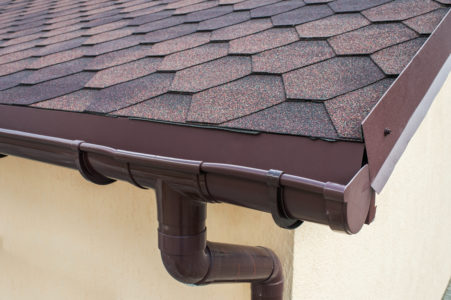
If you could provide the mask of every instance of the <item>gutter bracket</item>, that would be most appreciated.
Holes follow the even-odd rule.
[[[274,220],[276,224],[282,228],[287,229],[294,229],[300,226],[303,222],[303,221],[290,218],[287,213],[285,207],[283,196],[283,188],[280,183],[280,179],[284,172],[282,171],[272,169],[267,172],[267,178],[266,182],[269,188],[269,200],[271,204],[271,213]]]
[[[221,203],[221,201],[215,200],[211,195],[208,189],[207,182],[206,173],[202,171],[202,166],[203,162],[202,161],[199,165],[197,176],[197,182],[199,194],[202,200],[211,203]]]
[[[87,153],[81,150],[80,146],[85,142],[77,140],[72,143],[76,149],[78,154],[76,161],[76,165],[81,175],[87,180],[95,184],[100,185],[105,185],[110,184],[116,181],[105,176],[96,171],[91,165],[88,160]]]

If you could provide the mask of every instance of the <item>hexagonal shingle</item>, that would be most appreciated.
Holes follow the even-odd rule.
[[[165,93],[167,92],[171,83],[173,78],[173,74],[165,74],[155,73],[138,79],[115,85],[98,91],[94,94],[95,99],[86,109],[87,111],[103,113],[108,113],[123,108]]]
[[[238,11],[240,12],[235,12],[222,16],[203,21],[199,23],[198,31],[199,30],[213,30],[228,26],[229,26],[243,22],[250,19],[250,15],[249,12],[245,11]]]
[[[233,7],[235,11],[244,10],[249,10],[258,7],[268,5],[279,1],[281,0],[246,0],[234,5],[234,7]]]
[[[80,58],[66,62],[65,62],[44,68],[35,71],[27,77],[22,80],[22,83],[27,84],[35,84],[49,80],[58,78],[81,72],[85,67],[93,59],[89,58]]]
[[[199,91],[234,80],[247,75],[251,73],[251,60],[247,57],[230,56],[185,69],[176,73],[171,89],[172,91],[189,92],[195,92]]]
[[[420,48],[426,40],[426,38],[417,38],[417,39],[402,43],[379,51],[373,54],[371,57],[376,64],[383,70],[385,74],[390,75],[395,75],[400,74]]]
[[[107,69],[97,72],[94,76],[86,85],[86,87],[97,88],[103,88],[111,86],[119,83],[124,82],[148,75],[155,72],[160,64],[163,58],[145,58],[138,60],[120,65]]]
[[[272,21],[275,26],[279,26],[296,25],[308,22],[326,17],[333,14],[333,11],[326,5],[308,5],[310,6],[305,6],[294,10],[283,13],[272,17]]]
[[[151,43],[155,43],[175,38],[195,32],[197,28],[198,24],[183,24],[171,27],[151,32],[145,35],[141,40],[141,44]]]
[[[329,5],[334,11],[339,12],[356,12],[373,7],[392,1],[393,0],[337,0],[329,4]]]
[[[369,54],[386,47],[417,37],[417,34],[403,25],[398,23],[390,23],[388,24],[375,24],[350,32],[330,38],[329,42],[336,52],[338,54]]]
[[[324,37],[328,37],[340,34],[363,27],[371,23],[360,14],[352,13],[354,14],[337,14],[326,18],[296,26],[296,30],[301,38]]]
[[[282,81],[279,76],[257,75],[252,75],[224,85],[209,89],[203,92],[194,95],[192,101],[190,111],[188,115],[188,121],[194,122],[215,123],[213,124],[222,123],[257,111],[285,101]]]
[[[160,120],[175,122],[185,122],[191,102],[191,96],[187,95],[171,94],[167,93],[167,94],[162,95],[124,109],[114,112],[114,115],[130,116],[140,118]]]
[[[89,106],[92,101],[96,101],[93,95],[96,91],[84,89],[58,97],[48,100],[36,103],[31,106],[43,108],[57,110],[76,111],[81,112],[85,110]]]
[[[283,133],[317,137],[336,138],[337,134],[331,121],[325,109],[324,104],[320,103],[302,102],[284,102],[241,118],[222,124],[223,126],[241,129],[256,130],[266,132]]]
[[[295,69],[311,64],[333,57],[334,53],[325,41],[300,41],[289,45],[263,52],[252,57],[253,69],[254,72],[278,73],[283,73]]]
[[[152,46],[142,45],[132,47],[96,56],[86,68],[88,70],[100,70],[122,64],[139,59],[143,58],[149,54]]]
[[[271,19],[256,19],[254,20],[250,20],[246,22],[237,24],[235,25],[226,27],[213,31],[211,38],[212,41],[224,41],[231,40],[265,30],[272,27]]]
[[[292,71],[283,75],[287,96],[287,98],[296,99],[322,100],[326,100],[359,88],[366,86],[383,78],[384,76],[377,66],[368,57],[338,57],[300,69]]]
[[[204,10],[191,13],[186,16],[185,22],[200,22],[206,20],[224,15],[233,11],[232,7],[228,6],[219,6],[217,7],[213,7],[209,9]]]
[[[117,39],[133,34],[133,30],[129,29],[119,29],[117,30],[104,32],[93,36],[91,37],[82,44],[86,45],[92,45]]]
[[[8,104],[12,103],[17,104],[27,105],[41,101],[46,100],[66,94],[79,90],[89,81],[92,76],[92,73],[83,72],[79,73],[41,83],[31,86],[19,86],[0,92],[0,103],[4,103]]]
[[[269,17],[275,15],[295,9],[306,5],[303,1],[295,0],[284,0],[286,1],[281,1],[273,4],[260,7],[251,10],[251,16],[254,18]]]
[[[378,21],[388,21],[403,20],[426,13],[436,9],[441,6],[435,2],[431,0],[397,0],[380,6],[369,9],[363,12],[364,15],[373,22]]]
[[[188,67],[209,61],[222,57],[227,55],[228,51],[228,43],[210,43],[205,45],[191,49],[169,55],[165,57],[162,63],[159,68],[159,70],[174,71],[180,70]]]
[[[340,137],[356,139],[361,139],[361,124],[363,120],[369,112],[388,89],[394,81],[393,79],[385,79],[367,87],[357,90],[327,101],[325,102],[326,108]]]
[[[246,54],[252,54],[264,51],[265,50],[270,49],[289,44],[299,39],[298,36],[293,28],[274,28],[265,31],[248,36],[237,39],[230,42],[230,46],[229,53]]]
[[[448,11],[447,7],[446,8],[438,9],[429,13],[412,18],[405,21],[403,23],[420,34],[431,34],[446,14]]]
[[[210,33],[204,32],[197,32],[192,34],[166,41],[155,44],[150,51],[150,55],[167,55],[176,52],[202,45],[208,43],[210,40]]]

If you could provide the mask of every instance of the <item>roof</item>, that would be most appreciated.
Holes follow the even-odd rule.
[[[202,126],[306,136],[331,140],[348,140],[363,141],[360,124],[420,48],[451,7],[450,0],[303,0],[207,0],[151,1],[145,0],[115,1],[109,0],[87,1],[5,1],[0,4],[0,103],[46,109],[82,112]]]

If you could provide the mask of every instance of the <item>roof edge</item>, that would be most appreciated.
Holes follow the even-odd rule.
[[[0,128],[72,140],[81,140],[91,143],[129,151],[193,160],[210,161],[262,169],[279,169],[300,176],[322,181],[329,180],[345,185],[357,172],[362,166],[364,147],[364,143],[338,141],[331,142],[303,137],[265,133],[253,134],[175,125],[166,123],[150,122],[125,118],[118,118],[89,114],[41,109],[17,106],[0,105]]]
[[[396,164],[425,116],[451,69],[451,61],[450,57],[451,49],[451,12],[448,13],[417,54],[371,111],[362,123],[363,132],[372,186],[379,194],[388,180]]]

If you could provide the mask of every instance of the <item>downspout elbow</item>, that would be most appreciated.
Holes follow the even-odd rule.
[[[210,256],[206,247],[205,230],[203,232],[197,235],[183,236],[174,236],[165,234],[159,231],[159,245],[162,261],[168,273],[175,279],[180,282],[187,284],[199,284],[204,279],[208,272],[210,265]]]
[[[158,234],[159,238],[158,242],[164,266],[171,276],[182,283],[197,285],[230,282],[250,282],[252,287],[252,300],[283,300],[283,280],[282,269],[279,259],[271,250],[261,247],[217,243],[207,241],[205,224],[206,212],[206,203],[195,199],[188,198],[163,182],[159,181],[157,187],[157,196],[159,227]]]
[[[273,262],[273,270],[270,276],[266,280],[253,283],[251,285],[252,300],[277,300],[282,299],[283,293],[284,281],[283,270],[282,265],[278,257],[272,250],[265,248],[265,249],[269,254],[272,258]]]

